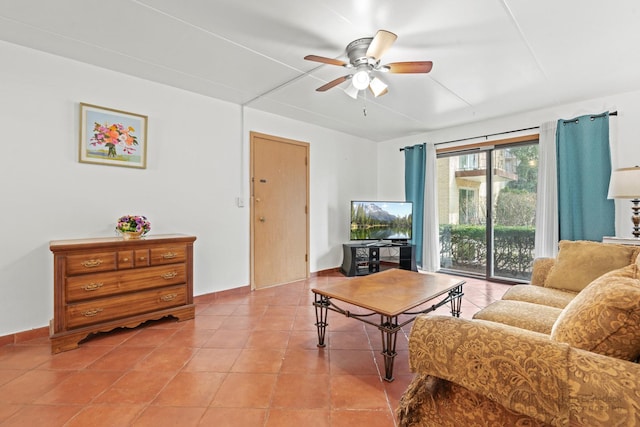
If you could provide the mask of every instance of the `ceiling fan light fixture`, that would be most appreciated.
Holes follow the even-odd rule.
[[[358,90],[362,90],[366,89],[369,85],[371,80],[369,75],[369,71],[366,69],[361,69],[353,74],[352,81],[353,86]]]
[[[324,57],[316,55],[307,55],[303,59],[331,65],[338,66],[352,69],[351,74],[337,78],[315,90],[319,92],[324,92],[350,79],[352,80],[350,87],[344,91],[355,99],[359,95],[359,91],[369,89],[377,97],[381,96],[388,92],[388,86],[375,77],[378,72],[400,74],[425,74],[431,72],[433,61],[409,61],[380,64],[381,58],[397,39],[397,35],[387,30],[379,30],[374,37],[368,37],[357,39],[348,44],[346,50],[347,62],[338,59]]]
[[[380,78],[374,77],[371,81],[369,87],[369,88],[374,95],[376,97],[377,97],[386,93],[388,85],[384,83]]]
[[[353,84],[349,84],[349,86],[345,89],[344,90],[345,93],[354,99],[357,99],[359,91]]]

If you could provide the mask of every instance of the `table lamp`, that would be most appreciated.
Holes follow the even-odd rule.
[[[610,182],[608,196],[609,199],[631,199],[632,204],[632,215],[633,231],[632,233],[635,238],[640,238],[640,166],[618,169],[612,172]]]

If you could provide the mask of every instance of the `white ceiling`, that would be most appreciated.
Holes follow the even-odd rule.
[[[494,117],[628,91],[640,89],[640,55],[639,2],[632,0],[605,1],[599,0],[325,0],[71,0],[0,0],[0,39],[157,82],[370,139],[381,141]],[[382,58],[382,63],[430,59],[435,64],[430,74],[386,74],[382,77],[389,85],[389,93],[381,97],[353,100],[341,90],[347,83],[320,94],[314,89],[348,72],[344,68],[302,60],[308,54],[344,59],[345,47],[351,40],[374,35],[379,28],[397,33],[397,41]]]

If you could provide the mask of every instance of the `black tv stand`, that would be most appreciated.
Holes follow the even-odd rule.
[[[378,242],[360,243],[353,243],[343,244],[343,263],[341,269],[342,273],[348,276],[355,276],[372,274],[380,271],[380,248],[388,247],[399,248],[398,268],[414,271],[417,271],[414,246],[407,243],[376,241]]]

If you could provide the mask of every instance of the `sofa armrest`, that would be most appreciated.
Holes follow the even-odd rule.
[[[598,354],[575,348],[570,348],[569,355],[569,381],[570,417],[571,426],[640,426],[640,386],[638,382],[640,375],[640,364]]]
[[[415,320],[410,335],[409,350],[410,366],[414,372],[434,376],[457,384],[498,403],[506,408],[552,425],[593,426],[607,426],[640,425],[640,391],[637,380],[640,376],[640,365],[574,348],[567,344],[553,341],[547,335],[493,322],[438,316],[421,315]]]
[[[546,335],[492,322],[440,316],[423,315],[416,318],[410,334],[409,349],[410,367],[414,372],[431,375],[457,384],[486,397],[513,411],[524,414],[551,425],[567,425],[569,417],[568,376],[567,360],[569,349],[568,344],[552,342]]]
[[[544,286],[545,281],[551,269],[555,264],[556,258],[540,257],[533,261],[531,281],[530,280],[531,285]]]

